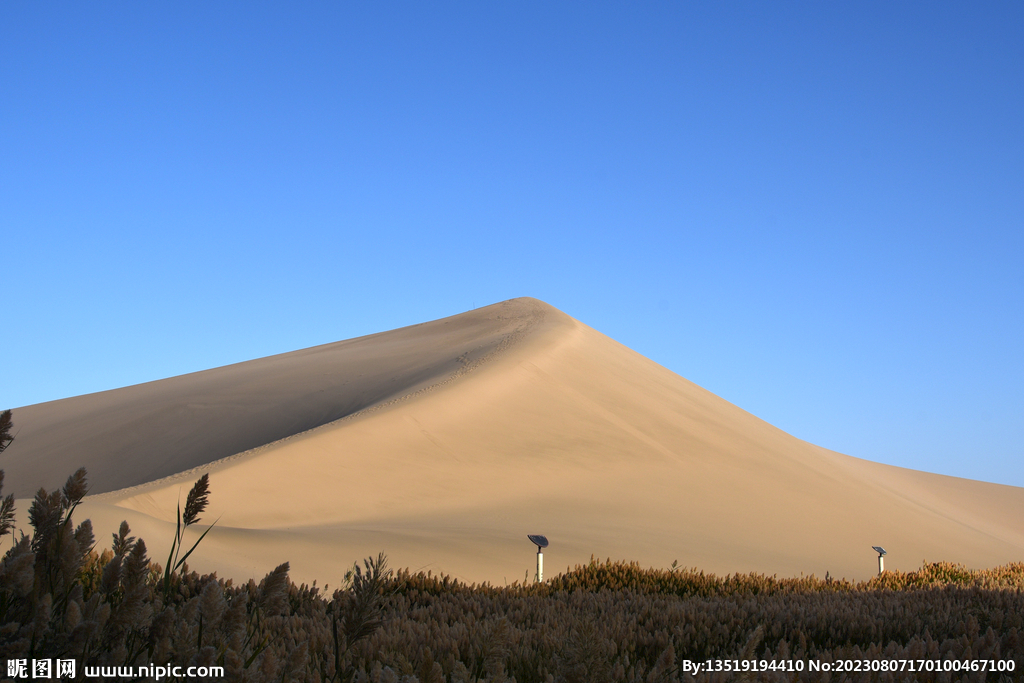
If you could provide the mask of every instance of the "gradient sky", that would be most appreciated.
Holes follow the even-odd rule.
[[[13,407],[138,383],[421,322],[518,296],[536,296],[795,436],[856,457],[1024,487],[1024,3],[387,2],[375,3],[4,2],[0,7],[0,283],[4,297],[0,407]]]

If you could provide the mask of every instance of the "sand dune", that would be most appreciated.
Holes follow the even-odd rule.
[[[1024,489],[923,473],[858,460],[797,440],[538,300],[516,299],[430,323],[123,389],[15,409],[18,437],[3,457],[8,481],[22,497],[41,485],[53,488],[80,464],[89,469],[93,493],[80,510],[92,518],[100,539],[125,518],[157,554],[172,535],[176,503],[202,471],[211,473],[212,503],[204,521],[220,520],[193,557],[195,568],[240,578],[260,575],[282,561],[290,561],[295,579],[337,584],[347,565],[383,550],[394,565],[443,571],[468,580],[514,581],[533,569],[534,555],[526,533],[545,533],[552,541],[545,556],[548,574],[596,555],[661,567],[678,562],[716,572],[815,573],[866,579],[876,568],[872,544],[887,547],[889,568],[916,569],[923,559],[959,561],[976,568],[1024,560]]]

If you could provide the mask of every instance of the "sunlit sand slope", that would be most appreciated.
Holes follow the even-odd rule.
[[[826,450],[791,437],[540,301],[519,298],[437,322],[217,370],[261,391],[236,391],[226,403],[195,404],[172,425],[193,443],[218,444],[219,450],[163,446],[158,458],[144,440],[120,445],[119,457],[103,455],[102,443],[123,438],[118,430],[96,435],[88,465],[97,491],[141,484],[90,499],[82,508],[101,532],[126,518],[154,549],[170,538],[177,501],[201,472],[211,472],[212,504],[203,522],[220,519],[194,556],[196,568],[245,579],[289,559],[295,578],[336,584],[352,561],[384,550],[394,565],[448,572],[468,580],[520,581],[535,563],[527,533],[544,533],[552,542],[545,555],[548,574],[598,555],[664,567],[674,561],[708,570],[869,577],[877,564],[871,545],[886,546],[888,568],[916,569],[923,559],[960,561],[976,568],[1024,560],[1024,490],[877,465]],[[275,431],[250,434],[275,408],[275,397],[297,393]],[[106,401],[93,415],[105,417],[142,409],[116,402],[112,392],[71,401]],[[326,400],[294,388],[311,378],[335,393]],[[157,404],[161,386],[209,374],[201,373],[143,386]],[[211,463],[236,445],[261,444],[288,437]],[[15,411],[28,432],[31,414],[38,406]],[[74,463],[66,455],[54,463],[65,477]],[[151,414],[138,414],[131,423],[144,432]],[[229,440],[222,415],[235,416]],[[170,424],[150,433],[173,433]],[[19,461],[24,476],[33,466]]]

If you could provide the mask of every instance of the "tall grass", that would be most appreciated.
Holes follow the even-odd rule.
[[[184,539],[184,530],[200,521],[199,515],[203,512],[208,504],[209,494],[209,474],[203,474],[190,491],[187,497],[185,510],[183,514],[179,503],[177,511],[175,535],[169,552],[163,580],[165,601],[169,595],[172,575],[184,566],[188,558],[213,527],[209,526],[185,554],[179,558]]]
[[[150,561],[147,547],[124,522],[99,552],[88,520],[75,525],[72,515],[87,490],[86,472],[80,469],[56,492],[39,491],[29,509],[32,537],[21,536],[0,562],[0,658],[76,658],[80,677],[85,665],[223,665],[231,681],[326,681],[372,683],[542,682],[740,680],[727,674],[699,674],[695,679],[682,669],[682,661],[713,658],[852,659],[1014,659],[1024,670],[1024,563],[979,572],[949,563],[928,563],[916,572],[891,572],[861,583],[804,577],[793,579],[751,574],[720,577],[693,569],[648,569],[633,563],[591,560],[542,584],[467,584],[443,575],[390,571],[383,554],[355,566],[343,588],[333,591],[290,582],[285,562],[260,581],[241,584],[189,571],[186,560],[200,546],[197,541],[185,550],[183,529],[198,523],[210,494],[205,474],[188,493],[164,567]],[[873,673],[824,677],[806,672],[763,672],[747,680],[908,680],[937,681],[1000,680],[998,675],[928,673],[909,675]],[[0,535],[11,532],[4,515],[14,510],[0,503]]]

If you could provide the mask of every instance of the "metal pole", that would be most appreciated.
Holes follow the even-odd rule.
[[[878,570],[880,576],[884,571],[884,557],[880,554],[878,558]]]
[[[543,558],[542,549],[538,546],[537,561],[537,582],[543,582]]]

